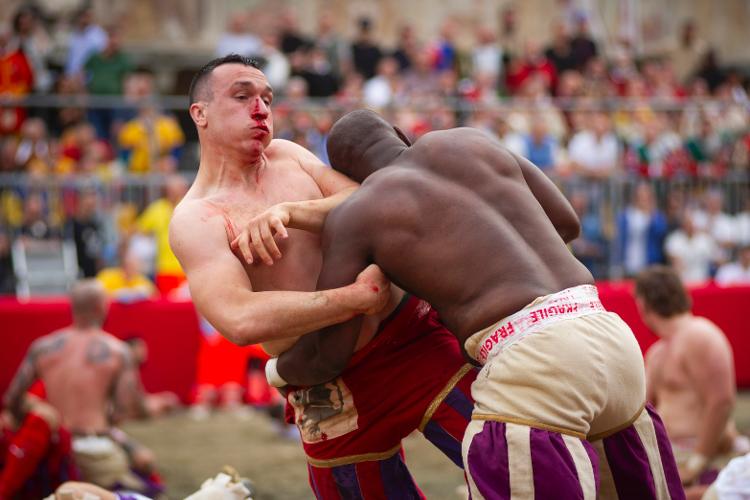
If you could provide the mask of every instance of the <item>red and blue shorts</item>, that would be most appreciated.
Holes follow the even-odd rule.
[[[473,408],[470,387],[476,376],[477,371],[465,362],[457,340],[439,321],[437,314],[426,302],[407,295],[398,307],[381,325],[378,333],[371,342],[353,356],[347,368],[340,377],[326,384],[293,390],[288,394],[287,417],[293,418],[300,431],[308,461],[310,484],[318,499],[359,498],[373,499],[408,498],[424,498],[404,463],[401,440],[417,429],[458,466],[462,467],[461,442]]]

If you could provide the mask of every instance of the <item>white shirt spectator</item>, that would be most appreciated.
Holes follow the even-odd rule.
[[[741,285],[750,285],[750,267],[743,267],[740,262],[731,262],[720,267],[717,272],[715,279],[716,283],[722,286]]]
[[[472,58],[474,73],[479,74],[489,74],[496,78],[500,75],[502,67],[503,50],[495,43],[491,44],[477,46],[473,51]]]
[[[647,213],[634,207],[629,207],[626,214],[628,235],[627,244],[624,250],[624,267],[627,274],[634,275],[647,266],[647,240],[648,228],[650,221],[650,214]]]
[[[710,265],[717,252],[717,246],[713,239],[708,234],[696,232],[692,237],[682,230],[676,230],[668,236],[665,243],[666,254],[675,261],[676,267],[684,283],[689,284],[706,282],[709,278]]]
[[[731,216],[722,212],[715,215],[712,215],[705,211],[697,211],[693,213],[693,219],[696,229],[700,231],[705,231],[713,237],[715,241],[722,245],[731,245],[736,241],[735,224]]]
[[[91,24],[79,31],[73,31],[70,36],[68,57],[65,67],[65,73],[68,75],[79,73],[88,59],[93,55],[102,51],[108,43],[108,36],[105,30],[96,24]]]
[[[382,108],[391,103],[394,93],[389,80],[383,76],[376,76],[366,81],[364,85],[363,90],[363,98],[366,105],[375,108]]]
[[[734,222],[734,229],[736,241],[739,247],[750,245],[750,211],[745,211],[736,215]]]
[[[617,165],[619,156],[619,146],[617,138],[614,133],[607,133],[599,140],[592,131],[584,130],[575,134],[568,145],[569,160],[588,170],[594,171],[598,171],[614,169]]]

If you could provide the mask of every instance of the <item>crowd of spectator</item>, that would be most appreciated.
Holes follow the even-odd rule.
[[[604,43],[589,34],[589,17],[582,11],[552,24],[550,40],[522,38],[513,7],[507,7],[498,30],[474,25],[470,48],[458,43],[460,26],[447,18],[431,39],[420,39],[412,25],[402,25],[394,47],[386,47],[375,37],[377,18],[359,18],[352,39],[339,35],[330,12],[321,12],[314,35],[301,31],[293,9],[275,13],[235,12],[217,42],[215,54],[239,53],[257,58],[277,97],[274,106],[275,136],[300,143],[327,162],[325,144],[328,130],[343,112],[363,106],[377,109],[414,139],[432,130],[464,125],[480,128],[497,137],[508,148],[528,158],[563,186],[582,219],[583,235],[572,247],[598,278],[631,276],[650,263],[673,261],[687,282],[747,274],[746,246],[750,245],[750,204],[747,183],[750,166],[750,105],[747,81],[739,70],[721,66],[718,52],[686,21],[673,50],[641,58],[626,40]],[[14,281],[5,277],[10,243],[17,236],[41,239],[64,236],[75,241],[81,274],[92,277],[107,267],[107,281],[132,283],[138,293],[151,293],[137,276],[153,277],[163,294],[179,286],[182,274],[166,242],[166,223],[186,186],[174,177],[176,171],[198,166],[181,160],[191,133],[188,122],[160,106],[159,91],[184,94],[184,89],[157,89],[153,68],[135,65],[122,40],[120,27],[99,25],[89,9],[81,9],[68,24],[65,60],[53,60],[49,18],[31,5],[17,11],[10,26],[0,26],[0,173],[26,173],[24,182],[4,181],[0,188],[0,284],[7,293]],[[149,186],[134,186],[131,178],[156,173],[166,186],[164,196],[147,207],[157,196],[142,196]],[[61,95],[63,103],[53,108],[26,106],[16,100],[45,94]],[[623,180],[619,203],[607,187],[614,179]],[[102,106],[81,100],[82,95],[115,99]],[[716,186],[740,185],[739,191],[707,187],[705,180],[726,182]],[[654,189],[663,182],[690,184],[684,189]],[[733,271],[720,271],[737,257]],[[53,178],[57,189],[43,189]]]

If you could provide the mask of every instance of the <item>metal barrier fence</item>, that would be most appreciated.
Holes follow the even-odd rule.
[[[750,213],[750,179],[745,175],[717,179],[711,178],[696,178],[647,180],[624,176],[595,180],[571,177],[553,179],[579,210],[586,223],[599,225],[603,255],[586,262],[599,279],[617,279],[624,276],[617,250],[617,217],[629,204],[638,185],[645,184],[650,187],[657,207],[668,217],[680,217],[685,208],[701,208],[708,193],[720,193],[723,198],[723,211],[733,216],[743,213]],[[7,175],[0,175],[0,223],[13,232],[19,221],[12,220],[8,211],[8,199],[15,199],[17,204],[35,192],[44,200],[49,218],[53,223],[62,225],[75,214],[77,196],[83,190],[95,190],[98,195],[99,215],[107,231],[115,233],[118,214],[127,206],[133,214],[140,212],[151,202],[161,197],[164,190],[165,177],[160,175],[140,176],[125,176],[105,181],[92,177],[50,177],[36,178],[25,175]],[[191,182],[195,174],[185,173],[186,179]]]

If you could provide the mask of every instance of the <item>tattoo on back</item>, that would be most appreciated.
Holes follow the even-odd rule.
[[[86,361],[95,364],[103,363],[109,360],[112,354],[111,349],[108,343],[101,339],[94,339],[88,344],[86,352]]]

